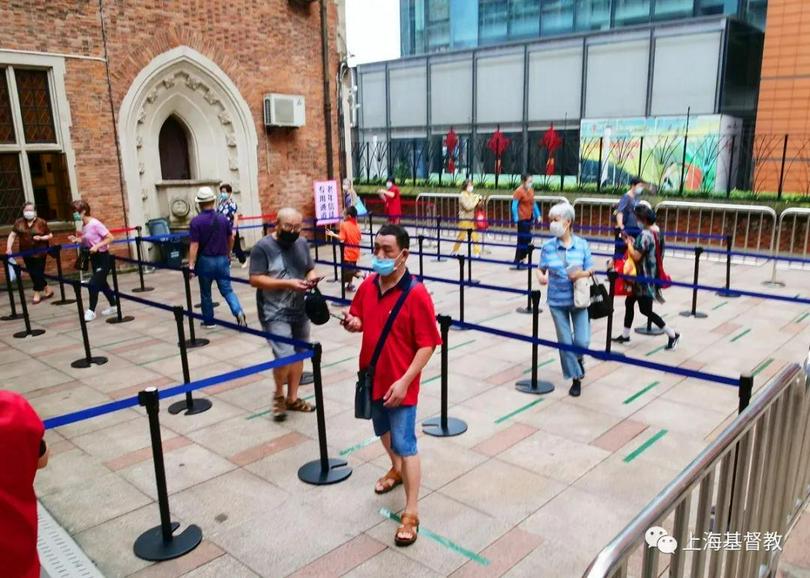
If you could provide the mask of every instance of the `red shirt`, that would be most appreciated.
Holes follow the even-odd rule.
[[[411,364],[417,351],[422,348],[441,346],[441,339],[436,322],[433,302],[425,286],[418,282],[410,291],[395,321],[383,348],[375,369],[373,399],[378,400],[382,398],[393,383],[403,376]],[[398,284],[382,295],[378,281],[378,274],[367,277],[359,287],[350,308],[351,315],[359,317],[363,324],[363,336],[359,362],[360,369],[367,368],[388,317],[403,289],[412,279],[407,271]],[[421,372],[409,385],[403,406],[416,405],[420,386]]]
[[[28,402],[19,394],[8,391],[0,391],[0,465],[0,532],[0,558],[3,575],[24,578],[40,578],[40,568],[37,550],[37,502],[33,485],[38,463],[40,449],[44,433],[43,423]]]
[[[386,213],[389,217],[388,222],[394,224],[398,224],[400,219],[401,211],[401,194],[399,189],[396,185],[392,185],[392,187],[387,190],[395,195],[389,198],[387,195],[385,202]]]

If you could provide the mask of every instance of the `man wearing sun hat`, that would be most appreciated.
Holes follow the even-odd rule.
[[[232,225],[226,216],[215,211],[216,194],[211,187],[203,186],[198,189],[195,199],[199,206],[200,212],[190,223],[189,269],[198,276],[201,296],[201,307],[204,320],[203,327],[214,327],[214,316],[211,289],[212,282],[216,280],[219,291],[228,304],[239,325],[246,326],[246,319],[238,298],[231,286],[229,256],[233,246]]]

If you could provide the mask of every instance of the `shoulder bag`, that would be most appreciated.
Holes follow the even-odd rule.
[[[590,278],[591,283],[589,288],[590,298],[590,304],[588,307],[588,311],[590,319],[601,319],[609,316],[612,312],[608,291],[604,284],[596,281],[595,275],[592,274]]]
[[[375,367],[378,361],[387,338],[391,331],[394,322],[410,292],[416,283],[416,279],[412,278],[410,283],[403,290],[387,319],[374,351],[368,367],[359,371],[355,394],[355,417],[359,419],[371,419],[372,396],[374,379]],[[371,281],[376,282],[376,278]]]
[[[584,277],[571,282],[573,289],[573,306],[577,309],[584,309],[589,307],[591,303],[590,281],[591,277]],[[560,253],[559,248],[556,251],[562,262],[566,275],[568,272],[567,256]]]

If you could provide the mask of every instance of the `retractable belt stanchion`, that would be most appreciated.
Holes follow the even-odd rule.
[[[11,265],[6,255],[2,255],[0,258],[2,258],[6,282],[6,288],[9,299],[10,309],[11,310],[10,314],[2,317],[0,319],[6,321],[14,320],[23,318],[23,314],[17,312],[14,294],[10,274]]]
[[[315,255],[315,260],[318,261],[319,259],[319,246],[318,231],[318,227],[316,223],[313,227],[313,239]]]
[[[185,400],[176,402],[170,405],[168,409],[169,413],[174,414],[185,412],[185,415],[192,415],[201,413],[208,410],[212,407],[212,402],[208,399],[194,398],[189,390],[185,395]],[[182,369],[184,384],[188,384],[191,381],[187,355],[187,351],[183,319],[184,311],[181,306],[174,306],[173,310],[176,322]]]
[[[441,225],[442,217],[437,215],[436,220],[436,241],[437,251],[436,249],[437,257],[432,261],[437,262],[443,262],[446,260],[442,257],[441,250]]]
[[[160,517],[160,525],[145,531],[136,540],[133,547],[134,554],[141,559],[152,561],[162,561],[177,558],[195,549],[202,542],[202,530],[194,524],[188,526],[178,535],[173,534],[179,527],[179,523],[171,521],[159,421],[159,395],[156,388],[150,387],[138,393],[138,403],[146,408],[149,424]]]
[[[437,437],[450,437],[460,435],[467,431],[468,427],[464,421],[456,418],[448,417],[448,351],[449,331],[451,323],[451,317],[438,314],[437,319],[439,323],[442,337],[441,354],[441,405],[440,416],[427,419],[422,423],[423,433]]]
[[[650,336],[657,336],[663,334],[665,330],[652,325],[652,321],[648,319],[646,325],[642,325],[635,328],[635,332],[638,334]]]
[[[698,291],[697,286],[699,282],[699,271],[700,257],[704,250],[702,247],[695,247],[694,251],[695,253],[695,258],[693,284],[692,301],[691,310],[681,312],[680,315],[686,317],[694,317],[700,319],[706,318],[707,314],[697,311],[697,303]]]
[[[472,235],[473,231],[469,228],[467,231],[467,264],[468,268],[467,277],[467,283],[473,285],[481,282],[473,279],[472,274]]]
[[[107,319],[107,323],[112,324],[116,324],[130,322],[134,320],[134,316],[123,316],[121,303],[122,299],[120,298],[118,281],[116,259],[112,252],[110,255],[112,263],[111,269],[113,281],[113,289],[116,296],[116,316],[111,318]]]
[[[189,338],[185,343],[186,347],[191,348],[201,347],[206,345],[210,342],[208,339],[200,338],[196,338],[195,332],[194,321],[191,315],[192,311],[192,306],[190,282],[190,271],[188,267],[183,267],[182,272],[184,280],[184,284],[188,316]]]
[[[18,339],[25,338],[30,336],[33,337],[41,335],[45,333],[46,329],[32,329],[25,296],[23,283],[20,266],[14,263],[13,267],[15,271],[19,295],[20,303],[24,320],[25,330],[13,334],[13,337]]]
[[[740,295],[734,292],[730,289],[731,265],[731,255],[733,247],[733,236],[730,234],[726,234],[726,273],[725,288],[717,292],[717,295],[726,298],[738,298]]]
[[[545,381],[540,381],[538,377],[538,350],[539,346],[537,342],[539,335],[539,304],[541,296],[541,291],[537,290],[533,290],[530,295],[533,307],[532,332],[533,339],[536,340],[532,343],[531,368],[531,378],[520,380],[516,383],[515,388],[523,393],[536,394],[547,394],[553,392],[555,388],[551,382]]]
[[[145,286],[144,281],[143,259],[142,244],[142,227],[139,225],[135,227],[137,234],[135,238],[136,253],[138,264],[139,286],[131,290],[136,293],[152,291],[155,288]]]
[[[419,272],[420,282],[423,278],[424,274],[423,253],[424,238],[423,234],[418,236],[419,258]]]
[[[611,269],[607,274],[609,282],[609,314],[607,318],[606,339],[605,352],[611,354],[613,322],[616,286],[616,281],[618,277],[618,273]],[[617,352],[613,355],[624,355]]]
[[[263,221],[262,224],[262,233],[263,237],[267,236],[268,232],[268,225],[267,223]]]
[[[754,381],[753,375],[749,373],[740,375],[738,391],[738,415],[742,413],[748,406],[751,400]],[[738,486],[736,478],[740,447],[736,445],[734,455],[734,459],[732,469],[732,477],[728,511],[730,513],[726,524],[731,525],[731,519],[735,494],[735,490]]]
[[[321,371],[322,349],[321,344],[316,342],[314,346],[314,354],[312,358],[313,369],[319,449],[320,455],[319,459],[304,464],[298,471],[298,476],[301,481],[315,485],[324,485],[338,483],[348,478],[352,474],[352,469],[345,460],[328,457],[323,393]]]
[[[64,285],[64,279],[61,255],[62,245],[58,244],[49,248],[48,252],[52,254],[56,262],[57,270],[57,275],[59,282],[60,299],[51,303],[52,305],[59,306],[75,303],[75,299],[67,299],[66,297]]]
[[[528,255],[527,264],[527,284],[528,290],[526,307],[518,307],[515,312],[526,314],[532,314],[533,310],[532,294],[533,282],[533,274],[532,259],[535,248],[534,244],[530,243],[527,247]]]
[[[326,281],[329,283],[334,283],[339,281],[338,273],[338,268],[339,266],[337,258],[338,254],[337,249],[338,240],[331,236],[332,253],[333,267],[333,279]]]
[[[369,211],[367,214],[368,215],[369,235],[369,248],[372,253],[374,252],[374,238],[373,221],[373,217],[372,212]]]
[[[72,362],[70,367],[77,368],[88,368],[94,365],[102,365],[107,363],[108,359],[102,356],[92,356],[86,322],[84,318],[84,309],[81,291],[81,285],[78,281],[72,283],[74,289],[82,337],[83,345],[85,353],[85,357]]]
[[[346,284],[343,280],[344,274],[343,276],[344,267],[346,267],[345,260],[345,243],[342,241],[340,241],[341,275],[340,281],[341,293],[341,299],[346,299]],[[352,279],[349,283],[354,283],[354,275],[356,270],[352,269]]]
[[[459,266],[459,322],[464,323],[465,318],[465,273],[464,269],[465,259],[464,255],[457,255]],[[457,326],[453,326],[453,329],[459,331],[464,331],[467,329]]]

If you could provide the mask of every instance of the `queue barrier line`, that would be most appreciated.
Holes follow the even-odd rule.
[[[674,366],[654,362],[616,354],[584,348],[573,345],[564,344],[541,338],[534,339],[533,337],[471,323],[452,320],[451,324],[461,329],[473,330],[497,336],[549,347],[555,349],[586,355],[604,361],[610,361],[674,374],[735,387],[739,387],[739,380],[725,376]]]
[[[158,390],[160,399],[165,399],[240,378],[294,363],[313,357],[313,351],[298,352],[286,357],[258,364],[176,386],[166,389]],[[138,395],[50,418],[44,420],[45,429],[50,429],[67,425],[139,405]]]
[[[508,244],[484,241],[471,241],[472,245],[508,248],[513,249],[517,247],[516,243]],[[615,258],[622,257],[623,255],[592,251],[591,254],[597,256],[602,256]],[[514,265],[514,262],[491,260],[488,261],[484,260],[484,262],[488,262]],[[422,239],[436,241],[440,239],[435,237],[425,236],[421,236]],[[539,251],[545,243],[534,246]],[[440,240],[450,243],[455,241],[444,238]],[[462,245],[466,246],[467,239],[459,241]],[[426,256],[437,256],[437,254],[422,253]],[[442,254],[441,257],[451,257],[451,255]],[[539,237],[550,241],[552,238]],[[363,248],[363,246],[351,245],[355,247]],[[479,258],[469,258],[464,256],[469,259],[476,260]]]

